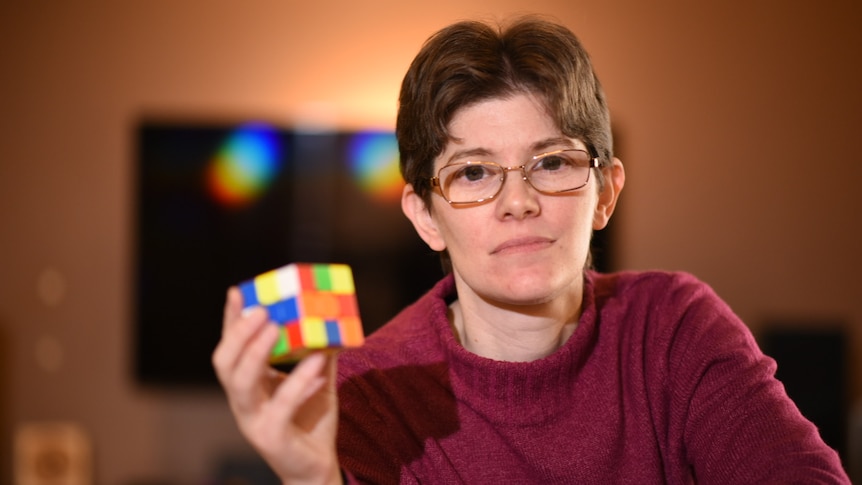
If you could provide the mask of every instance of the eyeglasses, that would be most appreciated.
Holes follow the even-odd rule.
[[[510,167],[504,167],[494,162],[474,161],[457,162],[444,166],[438,171],[437,176],[430,179],[431,187],[438,187],[443,198],[451,205],[477,204],[488,201],[496,197],[501,191],[508,172],[519,169],[522,173],[522,179],[540,193],[551,195],[574,191],[586,186],[589,181],[591,169],[600,166],[597,154],[578,149],[563,149],[536,155],[523,165]]]

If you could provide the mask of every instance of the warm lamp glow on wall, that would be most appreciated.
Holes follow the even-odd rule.
[[[375,83],[361,86],[352,83],[349,90],[334,86],[332,90],[325,93],[325,99],[299,101],[292,104],[289,97],[285,98],[283,106],[279,108],[280,115],[292,120],[292,125],[305,131],[343,130],[354,131],[370,130],[383,131],[394,131],[397,110],[400,81],[404,73],[401,69],[392,68],[392,78],[375,79]]]

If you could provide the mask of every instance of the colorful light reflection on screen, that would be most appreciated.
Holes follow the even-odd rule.
[[[363,132],[353,136],[348,145],[348,158],[353,176],[361,190],[374,199],[383,202],[393,202],[400,199],[404,183],[399,170],[399,155],[396,136],[390,132]]]
[[[256,200],[265,193],[282,168],[282,147],[275,129],[264,124],[250,123],[239,127],[229,135],[210,162],[207,174],[207,186],[212,196],[221,204],[231,207],[239,207],[244,206]]]

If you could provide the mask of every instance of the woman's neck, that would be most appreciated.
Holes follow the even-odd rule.
[[[577,294],[567,298],[560,298],[548,303],[523,307],[494,305],[478,298],[461,298],[449,305],[449,319],[456,337],[464,348],[473,353],[483,357],[499,361],[526,362],[537,360],[550,355],[566,342],[576,329],[581,308],[582,294]]]

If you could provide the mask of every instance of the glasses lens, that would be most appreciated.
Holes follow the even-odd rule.
[[[578,189],[584,186],[588,181],[592,159],[587,152],[580,150],[563,150],[536,157],[526,168],[526,174],[531,183],[537,190],[545,192],[564,192]]]
[[[489,162],[479,162],[470,161],[445,166],[440,170],[438,175],[444,196],[451,202],[460,203],[477,202],[492,197],[497,193],[503,178],[503,170],[499,165]]]

